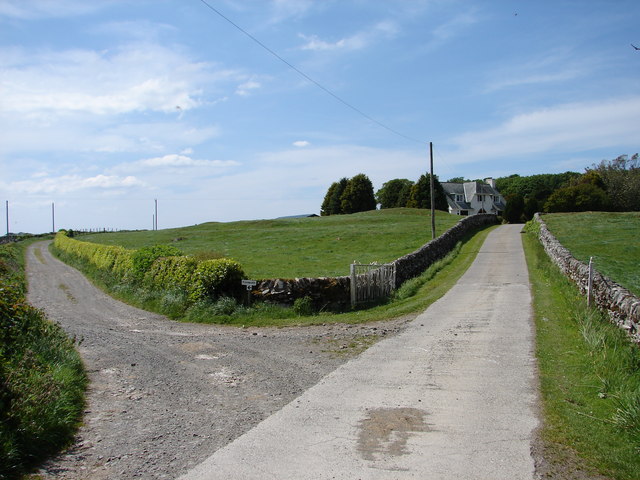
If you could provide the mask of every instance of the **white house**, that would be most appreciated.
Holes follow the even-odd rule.
[[[495,187],[495,180],[492,178],[487,178],[483,183],[478,181],[459,183],[447,182],[443,182],[442,185],[447,197],[448,207],[449,213],[460,215],[471,215],[482,213],[501,214],[504,210],[506,202]]]

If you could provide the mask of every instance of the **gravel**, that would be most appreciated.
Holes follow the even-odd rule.
[[[46,462],[39,473],[46,479],[170,479],[178,477],[291,401],[330,372],[379,338],[399,332],[410,318],[364,325],[332,325],[278,328],[242,328],[180,323],[118,302],[94,287],[77,271],[52,257],[44,241],[31,246],[26,257],[30,303],[46,311],[50,319],[59,323],[71,336],[75,336],[90,379],[84,420],[74,444],[63,454]]]

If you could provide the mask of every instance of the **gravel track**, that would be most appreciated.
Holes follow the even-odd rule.
[[[379,337],[396,333],[405,327],[408,318],[359,326],[341,325],[277,328],[241,328],[180,323],[118,302],[90,284],[78,271],[52,257],[45,242],[37,242],[27,252],[28,300],[80,341],[79,349],[90,379],[84,422],[72,447],[62,455],[47,462],[40,471],[41,477],[55,479],[170,479],[178,477],[288,403]]]

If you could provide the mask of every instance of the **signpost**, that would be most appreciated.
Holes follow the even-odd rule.
[[[243,286],[246,286],[247,294],[247,303],[250,307],[251,301],[251,291],[253,288],[257,283],[258,282],[254,280],[243,279],[241,282]]]

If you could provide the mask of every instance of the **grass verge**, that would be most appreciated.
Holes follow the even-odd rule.
[[[629,341],[628,337],[597,310],[587,308],[586,303],[577,290],[550,261],[534,234],[530,233],[523,237],[533,295],[537,340],[536,350],[538,361],[544,423],[541,434],[544,445],[544,455],[550,466],[547,478],[594,478],[598,474],[617,479],[626,480],[640,479],[640,349]]]
[[[286,308],[266,303],[257,303],[250,308],[237,304],[233,299],[223,298],[215,302],[205,301],[189,306],[184,296],[179,293],[170,291],[152,291],[139,286],[115,283],[114,278],[63,253],[54,249],[53,253],[66,262],[81,270],[97,286],[122,301],[141,308],[163,314],[177,320],[202,323],[228,324],[242,326],[278,326],[329,323],[359,323],[389,319],[422,311],[446,293],[473,261],[485,238],[494,227],[488,227],[468,236],[445,258],[435,263],[421,275],[407,282],[389,299],[385,303],[369,308],[342,313],[319,312],[313,315],[305,315],[304,308]]]
[[[79,424],[84,405],[84,393],[87,381],[83,366],[74,344],[59,326],[47,320],[43,312],[27,304],[25,299],[26,283],[24,268],[24,253],[29,241],[0,246],[0,479],[16,478],[41,462],[48,456],[59,451],[71,442]]]

